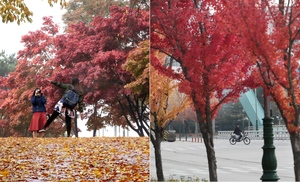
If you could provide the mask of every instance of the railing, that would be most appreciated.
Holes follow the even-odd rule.
[[[283,129],[284,130],[273,130],[274,140],[288,140],[290,139],[290,135],[289,135],[288,131]],[[250,131],[245,131],[245,132],[250,139],[255,140],[262,140],[263,138],[263,131],[261,130],[255,131],[257,130],[252,130]],[[218,135],[215,137],[218,139],[229,139],[232,132],[233,131],[218,131]]]
[[[196,142],[202,142],[202,135],[200,134],[176,134],[176,139],[177,141],[181,141]]]
[[[202,135],[200,134],[176,134],[176,141],[198,142],[203,142]],[[273,134],[274,140],[290,140],[290,136],[288,132],[285,128],[273,128]],[[246,130],[245,132],[248,137],[252,140],[263,140],[263,131],[261,130],[255,131],[257,130]],[[231,134],[232,134],[232,131],[218,131],[217,135],[215,135],[215,139],[229,139]]]

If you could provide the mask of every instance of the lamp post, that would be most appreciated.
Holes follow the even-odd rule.
[[[264,106],[265,116],[263,119],[263,132],[264,146],[262,147],[263,151],[262,163],[263,173],[262,177],[260,179],[263,181],[278,181],[279,179],[276,169],[277,167],[277,161],[275,153],[275,147],[273,143],[274,138],[272,124],[273,126],[273,118],[270,117],[270,96],[268,96],[265,92],[264,97]]]
[[[258,122],[257,109],[257,90],[255,87],[255,107],[256,121],[256,125],[255,123],[256,127],[256,131],[258,131]]]

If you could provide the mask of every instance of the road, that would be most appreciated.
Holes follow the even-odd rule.
[[[260,179],[263,173],[261,162],[263,154],[263,140],[252,140],[250,145],[245,145],[241,142],[235,145],[231,145],[228,140],[223,140],[219,139],[214,141],[217,163],[217,167],[218,181],[261,181]],[[190,176],[193,179],[199,178],[209,180],[208,165],[206,155],[206,151],[204,143],[198,143],[177,141],[175,142],[162,142],[162,149],[163,167],[165,179],[179,179],[183,178],[187,180]],[[292,150],[291,148],[290,141],[286,140],[275,140],[274,144],[276,148],[275,153],[277,160],[277,174],[282,182],[285,181],[294,181],[293,162]],[[150,171],[151,179],[156,179],[156,173],[154,153],[153,145],[151,143],[151,158]]]

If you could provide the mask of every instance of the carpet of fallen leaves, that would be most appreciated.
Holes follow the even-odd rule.
[[[149,139],[146,137],[112,137],[82,138],[23,138],[12,137],[8,138],[0,138],[0,181],[32,181],[36,182],[51,181],[77,181],[81,182],[90,181],[113,182],[140,182],[149,181],[149,166],[150,162],[149,155]]]

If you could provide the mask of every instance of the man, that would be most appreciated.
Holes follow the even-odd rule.
[[[67,132],[67,136],[70,137],[71,129],[71,119],[75,117],[74,107],[78,104],[78,112],[82,113],[83,111],[83,92],[78,78],[73,78],[71,84],[65,84],[54,81],[52,81],[48,80],[53,84],[61,88],[65,89],[65,93],[63,97],[58,101],[54,108],[54,110],[52,114],[48,119],[43,128],[44,129],[39,130],[39,132],[45,132],[49,125],[53,122],[55,118],[61,114],[63,114],[65,119]],[[64,98],[69,90],[75,90],[79,97],[74,106],[67,105],[67,104]],[[82,118],[82,114],[81,115],[81,119]]]
[[[234,130],[234,134],[238,135],[239,136],[238,140],[239,142],[242,137],[242,131],[239,127],[239,124],[236,124],[236,126]]]

